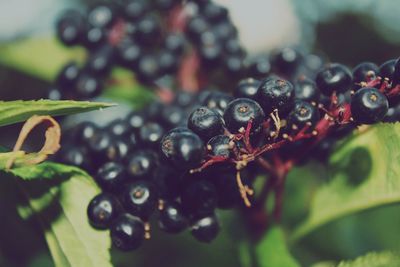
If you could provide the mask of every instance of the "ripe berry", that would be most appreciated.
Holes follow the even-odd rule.
[[[351,87],[352,80],[352,76],[350,71],[346,66],[337,63],[333,63],[328,65],[319,72],[316,77],[316,84],[323,94],[327,95],[331,95],[335,91],[339,93],[343,93]]]
[[[120,191],[123,187],[127,179],[127,174],[123,165],[119,163],[115,162],[108,162],[102,166],[98,171],[95,177],[96,182],[100,185],[103,190],[111,192],[116,192]]]
[[[187,115],[184,110],[180,107],[175,105],[169,105],[164,108],[162,113],[161,114],[161,119],[162,123],[166,128],[170,128],[175,127],[186,125],[187,119]]]
[[[104,28],[94,27],[89,25],[88,24],[84,33],[83,32],[82,41],[83,44],[86,48],[91,49],[95,48],[104,43],[106,37],[106,32]]]
[[[262,82],[253,78],[247,78],[242,80],[238,83],[238,84],[234,92],[234,96],[237,98],[249,98],[255,100],[256,100],[256,97],[258,89],[261,83]]]
[[[157,165],[157,159],[156,155],[153,151],[149,150],[136,150],[134,153],[127,157],[129,161],[128,162],[127,171],[130,176],[135,179],[145,179],[150,180],[154,171],[154,170]]]
[[[146,83],[150,83],[159,77],[160,71],[161,70],[159,64],[158,58],[156,55],[150,54],[142,54],[138,61],[137,73],[137,77],[141,82]]]
[[[379,67],[379,71],[380,77],[382,77],[383,79],[388,78],[391,82],[393,78],[393,74],[395,71],[396,59],[392,59],[385,62]]]
[[[79,124],[73,129],[72,137],[77,144],[87,144],[89,141],[99,130],[98,126],[91,122],[87,121]]]
[[[259,102],[262,107],[267,114],[272,113],[276,108],[282,115],[289,111],[292,107],[294,99],[294,90],[293,86],[289,81],[275,77],[271,77],[262,81],[258,89],[257,98],[257,102]]]
[[[176,55],[175,55],[171,52],[165,49],[159,51],[158,56],[159,58],[160,74],[161,75],[172,73],[178,68],[179,63]]]
[[[95,27],[104,28],[110,26],[115,18],[115,11],[109,6],[102,4],[100,4],[95,6],[89,10],[87,18],[90,25]]]
[[[86,65],[86,69],[93,73],[97,75],[108,75],[111,70],[114,60],[114,48],[108,45],[103,45],[103,46],[99,48],[91,54],[88,60]]]
[[[56,79],[56,82],[58,86],[60,86],[61,89],[65,91],[70,90],[70,88],[74,87],[78,77],[80,73],[80,70],[77,63],[75,62],[71,62],[66,65],[63,68],[59,73]]]
[[[181,127],[170,130],[164,137],[161,142],[161,146],[164,156],[173,162],[176,167],[183,169],[189,169],[198,166],[201,162],[203,158],[204,152],[204,146],[202,141],[199,136],[194,133],[186,128]]]
[[[138,180],[128,185],[126,190],[123,193],[121,197],[125,208],[132,214],[141,218],[147,219],[156,209],[158,205],[158,199],[159,195],[154,184],[148,181]]]
[[[182,208],[179,203],[175,202],[166,202],[163,208],[160,212],[159,219],[159,228],[168,233],[178,233],[183,231],[188,225],[188,221],[182,210]]]
[[[390,123],[399,122],[400,120],[400,106],[398,103],[396,106],[392,107],[389,108],[387,113],[383,120],[385,122],[392,122]]]
[[[110,230],[111,239],[114,246],[119,249],[125,251],[136,249],[143,243],[144,239],[145,232],[144,225],[143,221],[139,218],[131,215],[127,213],[124,213],[116,219],[112,226]]]
[[[112,135],[108,131],[102,130],[98,130],[89,141],[88,146],[92,157],[96,165],[102,164],[107,161],[114,161],[120,158],[119,152],[114,139]]]
[[[305,101],[299,100],[298,99],[295,103],[293,110],[291,111],[288,117],[288,125],[291,126],[296,126],[300,129],[306,125],[306,124],[310,124],[313,125],[319,120],[320,116],[319,112],[317,108],[311,104]]]
[[[199,241],[208,243],[215,239],[220,231],[220,227],[218,219],[215,215],[211,215],[206,217],[205,217],[198,220],[191,226],[191,232],[194,237]]]
[[[113,121],[107,126],[107,129],[110,133],[116,137],[121,138],[128,137],[131,131],[131,129],[129,123],[125,120],[119,119],[117,119]]]
[[[320,96],[320,92],[316,85],[314,81],[305,77],[301,77],[296,81],[294,85],[295,87],[295,99],[303,100],[303,101],[318,103]]]
[[[88,99],[93,98],[97,96],[101,93],[102,89],[102,84],[100,80],[98,78],[87,72],[82,72],[79,76],[77,80],[76,85],[75,92],[78,97],[82,99]]]
[[[258,57],[257,57],[250,62],[248,68],[248,75],[255,78],[260,79],[262,79],[268,76],[271,72],[271,64],[268,57],[263,55]]]
[[[213,184],[205,180],[196,180],[192,181],[182,189],[181,197],[181,201],[183,208],[186,213],[196,217],[207,215],[211,213],[215,210],[217,203],[217,192]],[[191,178],[192,175],[188,175],[187,179]]]
[[[146,121],[146,116],[143,112],[139,111],[133,111],[132,113],[128,115],[127,120],[130,126],[134,132],[138,133],[141,128],[142,128]]]
[[[371,62],[363,62],[359,64],[353,69],[353,83],[355,88],[358,89],[362,87],[358,84],[362,82],[367,82],[376,78],[379,74],[379,67],[375,64]]]
[[[89,153],[86,147],[78,146],[74,146],[70,145],[63,148],[61,152],[58,156],[58,161],[62,163],[67,165],[71,165],[90,171],[91,167],[91,161],[89,155]]]
[[[207,30],[209,26],[208,23],[204,17],[200,16],[196,16],[189,21],[186,29],[188,33],[189,38],[190,38],[194,41],[198,41],[200,34]]]
[[[231,153],[230,139],[228,136],[222,135],[217,135],[210,139],[207,144],[207,148],[209,152],[212,156],[218,156],[229,157]]]
[[[117,57],[119,62],[124,66],[129,69],[133,70],[137,67],[142,50],[141,47],[132,40],[128,38],[124,39],[124,40],[117,44]]]
[[[128,20],[130,21],[134,21],[140,18],[148,11],[149,7],[149,3],[145,0],[130,0],[129,2],[125,4],[124,9],[124,13]]]
[[[204,141],[208,141],[212,137],[219,134],[223,133],[224,129],[223,121],[221,116],[215,111],[206,107],[200,107],[194,110],[193,110],[189,117],[188,122],[188,128],[201,137]]]
[[[254,133],[259,132],[261,125],[264,120],[265,115],[263,110],[259,104],[255,101],[250,99],[244,98],[238,98],[229,103],[225,111],[223,116],[226,126],[231,133],[238,133],[240,128],[246,129],[249,121],[252,120],[252,127],[251,132]]]
[[[298,50],[292,48],[286,47],[273,56],[273,65],[275,69],[276,67],[277,72],[286,75],[294,75],[297,68],[302,61],[303,60],[303,56],[301,54]]]
[[[87,209],[87,215],[89,219],[90,224],[94,227],[98,229],[106,229],[110,227],[112,223],[117,217],[119,214],[120,209],[119,204],[117,200],[113,195],[106,193],[101,193],[93,198],[90,202]]]
[[[142,145],[152,147],[159,147],[159,144],[164,134],[164,129],[160,124],[151,122],[149,122],[145,124],[141,128],[139,132],[139,137],[142,143]]]
[[[208,21],[212,22],[216,22],[221,21],[226,19],[228,15],[228,10],[224,7],[210,2],[210,3],[203,7],[202,14],[206,19]]]
[[[216,110],[222,115],[225,110],[230,102],[234,99],[231,95],[224,93],[215,91],[211,91],[201,104],[211,109],[215,109]]]
[[[354,119],[357,123],[368,124],[372,124],[380,121],[384,118],[387,113],[388,109],[388,101],[387,97],[378,90],[374,88],[363,88],[354,94],[351,100],[351,109],[352,115]]]
[[[147,15],[141,19],[138,23],[137,27],[137,31],[135,34],[135,40],[137,40],[140,44],[145,45],[152,45],[160,36],[161,32],[160,23],[157,17],[150,14],[151,15]]]
[[[70,10],[65,12],[58,21],[56,27],[58,37],[65,45],[70,46],[79,44],[82,35],[84,30],[84,23],[83,16],[78,12],[74,10]]]
[[[395,69],[393,75],[392,83],[392,87],[398,85],[400,82],[400,59],[399,57],[396,61],[395,65]]]

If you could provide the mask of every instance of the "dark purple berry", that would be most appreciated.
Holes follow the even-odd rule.
[[[106,33],[104,29],[99,27],[94,27],[89,25],[86,30],[82,37],[83,41],[83,45],[89,49],[92,49],[97,47],[102,44],[103,44],[106,38]]]
[[[152,45],[160,37],[161,31],[160,22],[157,17],[150,14],[144,17],[139,21],[137,26],[137,30],[135,34],[135,40],[137,40],[140,44],[145,45]]]
[[[63,68],[59,73],[56,79],[56,83],[62,90],[67,92],[71,90],[75,85],[77,80],[80,73],[80,69],[77,63],[75,62],[71,62],[66,65]]]
[[[105,28],[111,25],[113,21],[115,18],[115,12],[110,6],[102,4],[99,4],[90,9],[87,16],[88,21],[91,26],[101,28]]]
[[[186,128],[181,127],[170,130],[164,137],[161,142],[161,148],[164,155],[167,159],[171,160],[173,164],[177,167],[181,169],[189,169],[195,167],[199,165],[203,159],[204,153],[205,151],[203,143],[199,136],[194,133]]]
[[[144,223],[140,218],[131,215],[126,212],[117,218],[110,229],[110,233],[112,242],[115,247],[120,250],[127,251],[136,249],[143,243],[145,234]]]
[[[290,113],[288,117],[288,125],[291,126],[295,126],[299,128],[300,129],[306,125],[306,124],[315,125],[318,120],[319,120],[320,116],[318,109],[318,108],[311,104],[305,101],[299,100],[297,100],[294,105],[293,109]]]
[[[263,110],[259,104],[255,101],[247,98],[238,98],[229,103],[229,104],[225,111],[223,116],[226,126],[231,133],[238,133],[241,128],[246,129],[247,126],[250,120],[252,120],[252,126],[251,133],[259,132],[259,131],[264,120],[265,115]]]
[[[139,138],[142,143],[142,145],[150,147],[159,147],[159,144],[165,132],[163,127],[159,124],[158,123],[148,122],[141,127],[139,133]]]
[[[100,185],[103,190],[111,192],[117,192],[121,190],[123,188],[124,184],[127,180],[127,174],[125,170],[125,168],[122,164],[115,162],[108,162],[101,166],[97,173],[95,177],[96,182]]]
[[[395,72],[396,59],[392,59],[385,62],[379,67],[379,74],[381,78],[385,79],[385,78],[389,80],[390,81],[392,81],[394,72]]]
[[[334,91],[338,93],[342,93],[350,89],[352,82],[352,76],[350,70],[345,66],[341,64],[335,63],[331,63],[333,64],[329,64],[319,72],[316,77],[316,84],[323,94],[330,96]]]
[[[295,99],[297,99],[305,101],[312,103],[312,102],[317,103],[319,102],[320,94],[320,92],[316,85],[314,81],[305,77],[301,77],[294,83],[295,91]]]
[[[86,69],[93,73],[97,75],[108,75],[111,70],[112,66],[114,62],[114,48],[108,45],[104,45],[100,47],[90,55],[86,65]]]
[[[207,149],[212,156],[216,156],[229,157],[231,154],[232,149],[230,143],[231,141],[229,137],[225,135],[217,135],[210,139],[207,144]]]
[[[125,39],[117,45],[117,57],[119,62],[125,67],[129,69],[133,70],[137,67],[142,50],[141,47],[132,40],[127,38],[128,39]]]
[[[263,79],[268,76],[271,72],[271,64],[268,57],[264,55],[261,55],[251,60],[248,67],[248,75],[255,78],[259,79]]]
[[[258,89],[257,96],[257,101],[262,107],[267,114],[277,110],[281,115],[286,113],[292,108],[294,100],[295,94],[293,85],[289,81],[279,78],[275,77],[271,77],[262,81]]]
[[[128,185],[126,189],[123,193],[121,197],[124,205],[127,210],[132,214],[141,218],[148,219],[151,214],[155,211],[158,206],[158,192],[154,184],[148,181],[139,180]]]
[[[215,215],[212,215],[205,217],[198,220],[191,226],[191,232],[192,234],[198,241],[203,242],[209,243],[216,238],[220,230],[220,225],[218,219]]]
[[[258,80],[253,78],[247,78],[240,81],[234,92],[234,96],[237,98],[249,98],[255,100],[256,100],[257,97],[256,97],[258,89],[261,83],[262,82]]]
[[[208,141],[212,137],[219,134],[222,134],[224,130],[224,126],[222,118],[217,112],[213,110],[206,107],[200,107],[194,110],[193,110],[189,117],[188,122],[188,128],[201,137],[204,141]]]
[[[396,61],[395,65],[395,69],[393,75],[392,83],[392,87],[398,85],[400,82],[400,59],[399,57]]]
[[[360,82],[367,82],[376,78],[379,74],[379,67],[375,64],[371,62],[363,62],[354,67],[353,72],[353,80],[354,88],[357,89],[361,88]]]
[[[211,183],[205,180],[200,180],[196,179],[192,181],[182,189],[181,197],[181,201],[184,211],[194,217],[204,216],[213,213],[217,205],[217,192],[215,186]],[[191,175],[188,175],[188,180]]]
[[[131,132],[131,128],[129,124],[126,120],[118,119],[117,119],[113,121],[107,126],[108,131],[116,137],[121,138],[128,137]]]
[[[93,198],[89,203],[87,210],[87,215],[90,223],[94,228],[101,229],[106,229],[110,227],[114,220],[118,217],[120,209],[118,201],[113,195],[106,193],[101,193]]]
[[[84,99],[88,99],[93,98],[97,96],[101,93],[103,86],[101,80],[93,75],[87,72],[82,72],[79,76],[76,83],[75,92],[74,92],[79,98]]]
[[[215,91],[211,91],[201,104],[211,109],[215,109],[216,110],[222,115],[225,110],[230,102],[234,99],[232,96],[226,93],[219,92]]]
[[[149,9],[149,5],[148,1],[144,0],[129,0],[125,5],[124,10],[124,14],[129,21],[135,21],[142,17]]]
[[[157,165],[157,159],[156,155],[150,150],[137,150],[126,158],[128,159],[127,171],[130,176],[135,179],[144,179],[148,180],[152,179],[153,173]]]
[[[82,15],[78,11],[72,10],[68,10],[70,11],[65,12],[57,22],[56,29],[58,38],[66,45],[70,46],[79,44],[84,30],[84,20]]]
[[[387,97],[378,90],[374,88],[362,88],[354,94],[351,100],[351,108],[352,116],[357,123],[364,124],[372,124],[380,121],[384,118],[388,111],[388,101]]]
[[[292,48],[287,47],[276,53],[273,57],[273,65],[275,69],[276,67],[277,72],[281,74],[290,76],[294,75],[303,58],[302,54],[297,50]]]
[[[183,212],[182,208],[180,204],[176,202],[166,202],[163,208],[160,212],[159,218],[158,220],[160,229],[168,233],[176,233],[174,234],[181,232],[187,228],[188,224],[188,220]]]

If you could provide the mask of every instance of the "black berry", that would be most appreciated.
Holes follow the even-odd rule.
[[[121,250],[126,251],[132,250],[136,249],[143,243],[145,234],[144,224],[142,220],[135,216],[125,213],[118,217],[111,227],[110,232],[112,242],[115,247]]]
[[[191,232],[194,237],[199,241],[208,243],[215,239],[220,231],[220,227],[218,219],[215,215],[211,215],[200,219],[195,222],[191,227]]]
[[[222,118],[217,112],[210,109],[206,107],[200,107],[194,110],[193,110],[189,117],[188,122],[188,128],[190,129],[199,136],[205,141],[207,141],[212,137],[219,134],[223,133],[224,129],[224,126]]]
[[[346,90],[350,89],[352,81],[352,77],[351,73],[347,67],[341,64],[333,63],[328,65],[317,74],[316,80],[316,84],[323,94],[327,95],[331,95],[335,91],[339,93],[345,92]]]
[[[110,227],[114,220],[118,217],[120,209],[119,204],[117,200],[113,195],[106,193],[101,193],[93,198],[90,202],[87,209],[87,213],[89,220],[90,224],[94,227],[98,229],[106,229]]]
[[[384,118],[387,113],[388,109],[388,101],[387,97],[378,90],[374,88],[362,88],[353,95],[351,102],[351,109],[352,115],[354,119],[357,123],[368,124],[372,124],[380,121]]]
[[[159,195],[154,184],[148,181],[139,180],[128,185],[126,190],[123,193],[121,197],[125,208],[132,214],[141,218],[148,219],[151,214],[155,211],[158,205],[158,199]]]
[[[266,113],[268,114],[276,110],[280,111],[278,113],[284,114],[289,111],[292,107],[294,99],[295,94],[293,85],[289,81],[282,79],[274,77],[270,77],[262,81],[258,89],[257,100],[263,108]]]
[[[184,230],[188,225],[188,220],[183,212],[182,208],[180,204],[176,202],[166,202],[163,208],[160,212],[159,219],[158,218],[159,223],[159,227],[164,231],[170,233],[178,233]]]

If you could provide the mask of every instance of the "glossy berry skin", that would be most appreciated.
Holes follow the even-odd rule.
[[[230,102],[224,113],[223,117],[227,128],[231,133],[238,133],[240,128],[246,129],[248,123],[252,118],[252,127],[251,132],[254,133],[258,132],[260,130],[262,122],[264,121],[265,115],[263,110],[259,104],[255,101],[247,98],[239,98]]]
[[[139,218],[127,213],[125,213],[120,216],[115,221],[110,229],[110,234],[112,242],[115,247],[120,250],[127,251],[136,249],[143,243],[144,239],[145,232],[144,225],[143,221]]]
[[[108,161],[113,161],[119,159],[120,155],[118,155],[118,150],[113,136],[107,131],[103,130],[98,130],[89,141],[88,145],[91,156],[93,159],[95,164],[98,166]]]
[[[158,221],[160,229],[168,233],[175,233],[173,234],[179,233],[186,229],[188,225],[188,220],[184,213],[180,204],[176,202],[166,202],[163,208],[160,212]]]
[[[210,139],[207,144],[207,149],[209,153],[213,156],[217,156],[228,157],[231,155],[230,142],[231,141],[229,137],[224,135],[217,135]]]
[[[215,91],[211,91],[202,103],[203,105],[208,107],[208,108],[217,110],[221,115],[222,115],[225,110],[230,102],[234,99],[231,95],[224,93]]]
[[[271,77],[262,81],[258,89],[257,97],[257,101],[262,107],[267,114],[273,112],[276,108],[280,114],[284,114],[288,112],[292,107],[294,99],[295,94],[293,85],[289,81],[275,77]]]
[[[114,62],[114,48],[108,45],[103,45],[103,46],[99,48],[91,54],[88,60],[86,65],[86,69],[93,73],[97,75],[108,75],[111,70],[112,66]]]
[[[185,111],[180,107],[176,105],[168,105],[163,108],[163,112],[161,114],[161,118],[162,124],[166,127],[164,128],[169,128],[181,126],[186,125],[187,119],[187,115]]]
[[[218,219],[215,215],[211,215],[206,217],[205,217],[198,220],[191,226],[191,233],[198,241],[202,242],[209,243],[216,238],[220,230],[220,225]]]
[[[320,96],[320,92],[314,81],[305,77],[301,77],[296,81],[294,85],[295,89],[295,99],[306,101],[310,103],[318,103]]]
[[[73,129],[72,137],[77,144],[87,144],[94,136],[99,130],[99,127],[95,124],[91,122],[87,121],[79,124]]]
[[[110,227],[113,222],[118,216],[120,211],[120,207],[117,199],[112,195],[108,193],[101,193],[93,198],[89,203],[87,210],[87,215],[90,223],[94,228],[99,229],[106,229]]]
[[[300,129],[306,125],[307,124],[315,125],[318,120],[319,120],[320,116],[318,109],[318,108],[309,103],[305,101],[299,100],[297,100],[294,105],[293,109],[290,113],[288,117],[288,125],[292,126],[296,126]]]
[[[331,95],[335,91],[338,93],[342,93],[351,88],[352,80],[352,76],[350,71],[346,66],[337,63],[333,63],[328,65],[319,72],[316,77],[316,84],[323,94],[327,95]]]
[[[255,100],[256,100],[256,96],[258,91],[258,89],[261,83],[262,82],[258,80],[253,78],[247,78],[240,81],[239,82],[236,88],[235,87],[234,96],[237,98],[249,98]]]
[[[127,180],[127,174],[123,165],[119,163],[115,162],[108,162],[101,166],[97,173],[95,177],[96,182],[100,185],[103,190],[111,192],[118,192],[122,189],[124,185]]]
[[[145,124],[144,124],[142,128],[140,129],[139,134],[139,138],[141,141],[143,146],[155,147],[159,147],[159,144],[165,132],[164,133],[164,128],[159,124],[157,123],[149,122]]]
[[[384,118],[388,111],[388,101],[387,97],[380,92],[374,88],[362,88],[354,94],[351,100],[351,108],[352,116],[357,123],[364,124],[372,124],[380,121]]]
[[[217,192],[215,186],[211,183],[205,180],[196,180],[192,181],[182,189],[181,197],[181,201],[184,211],[194,217],[204,216],[213,213],[217,205]],[[189,176],[185,178],[190,178]]]
[[[255,78],[259,79],[263,79],[268,76],[271,72],[272,67],[268,57],[263,55],[254,59],[249,63],[248,70],[248,75]]]
[[[147,119],[147,116],[142,112],[138,111],[134,111],[128,115],[127,118],[128,123],[133,131],[136,133],[138,133],[141,128],[145,123]]]
[[[132,70],[135,70],[138,64],[140,56],[142,52],[142,48],[132,40],[127,38],[117,44],[116,52],[116,56],[119,63],[125,67]]]
[[[115,12],[111,7],[107,5],[99,4],[90,9],[87,16],[88,22],[91,26],[102,28],[105,28],[111,25],[115,18]]]
[[[206,19],[208,21],[212,22],[216,22],[221,21],[226,19],[228,15],[228,10],[224,7],[210,2],[205,6],[203,7],[202,14]]]
[[[376,78],[379,74],[379,67],[375,64],[371,62],[363,62],[354,67],[353,72],[353,79],[354,89],[358,89],[362,87],[358,84],[362,82],[367,82]]]
[[[85,147],[79,146],[65,146],[61,151],[58,156],[58,161],[62,163],[67,165],[71,165],[90,171],[91,167],[91,161],[89,156],[89,152]]]
[[[142,17],[148,11],[149,7],[149,3],[145,0],[130,0],[125,4],[124,13],[124,14],[129,21],[135,21]]]
[[[200,107],[194,110],[193,110],[189,117],[188,122],[188,128],[198,135],[205,141],[207,141],[214,136],[223,133],[224,127],[223,121],[221,116],[215,111],[206,107]]]
[[[63,68],[59,73],[56,79],[56,82],[58,86],[62,89],[67,92],[71,90],[73,86],[74,87],[80,73],[79,65],[75,62],[71,62],[66,65]]]
[[[384,79],[387,78],[390,82],[393,78],[393,73],[395,72],[396,60],[397,59],[393,59],[385,62],[379,67],[379,73],[380,77]]]
[[[397,85],[400,84],[400,59],[399,57],[396,61],[395,65],[395,69],[393,74],[392,83],[392,87]]]
[[[132,214],[139,217],[144,219],[148,219],[151,214],[155,211],[158,205],[158,192],[154,184],[148,181],[139,180],[128,185],[126,189],[122,194],[122,202],[125,208]]]
[[[89,49],[93,49],[99,47],[105,41],[106,37],[106,33],[105,29],[99,27],[95,27],[88,25],[84,33],[82,38],[82,42],[85,47]]]
[[[57,22],[56,29],[58,38],[66,45],[71,46],[79,44],[84,30],[84,23],[82,15],[78,12],[74,10],[69,10],[61,16],[61,17]]]
[[[152,45],[159,37],[161,33],[160,23],[156,16],[151,15],[147,15],[139,21],[137,27],[137,31],[135,34],[135,40],[137,40],[140,44],[145,45]]]
[[[134,179],[144,179],[148,180],[152,179],[153,172],[157,165],[157,158],[154,152],[150,150],[136,150],[134,153],[127,157],[128,159],[127,171],[130,177]]]
[[[182,34],[174,33],[169,33],[165,38],[164,44],[164,48],[175,55],[180,55],[184,50],[185,43],[185,39],[183,35]]]
[[[101,92],[103,88],[102,84],[99,78],[98,78],[92,74],[87,72],[81,72],[81,73],[78,78],[76,83],[75,92],[74,92],[77,96],[78,98],[83,99],[90,99],[95,97],[99,95]]]
[[[107,126],[107,130],[114,136],[120,138],[128,137],[131,132],[131,128],[129,124],[126,120],[118,119],[117,119],[113,121]]]
[[[205,150],[204,145],[200,137],[188,129],[183,127],[179,127],[173,129],[166,134],[163,138],[161,142],[161,148],[163,153],[165,157],[171,161],[175,166],[181,169],[188,169],[199,166],[203,158]]]
[[[276,53],[273,57],[273,65],[275,69],[276,67],[277,72],[286,75],[290,75],[288,76],[294,75],[300,63],[302,62],[303,58],[300,52],[295,49],[288,47],[287,47]]]
[[[146,54],[142,54],[138,61],[137,73],[137,77],[141,82],[145,83],[149,83],[158,78],[160,74],[161,68],[160,70],[159,60],[157,56],[152,54],[148,54],[144,53]]]

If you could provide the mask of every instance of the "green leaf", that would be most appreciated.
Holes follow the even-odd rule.
[[[338,264],[337,267],[396,267],[400,266],[400,258],[399,254],[396,254],[392,252],[388,252],[384,251],[386,252],[372,252],[351,261],[343,261]]]
[[[294,241],[299,239],[323,225],[344,216],[382,205],[400,202],[400,165],[398,164],[400,160],[400,124],[380,124],[373,127],[366,132],[352,139],[333,155],[330,163],[331,165],[332,178],[330,182],[318,189],[312,201],[310,213],[307,219],[297,228],[292,237]]]
[[[98,231],[92,228],[87,221],[86,212],[87,203],[100,191],[90,176],[78,168],[48,162],[32,167],[26,167],[14,169],[10,172],[23,180],[16,180],[19,184],[21,189],[28,199],[26,206],[20,207],[18,211],[26,211],[28,208],[38,218],[43,228],[49,248],[56,266],[87,267],[109,267],[113,265],[110,262],[110,239],[107,231]],[[31,180],[39,175],[45,179]],[[21,214],[25,218],[28,213]]]
[[[95,102],[81,101],[73,101],[65,100],[61,101],[41,100],[35,100],[27,101],[17,100],[15,101],[0,101],[0,126],[3,126],[20,122],[24,121],[34,115],[48,115],[52,116],[67,115],[85,112],[109,107],[114,106],[114,104],[110,103]]]
[[[7,43],[0,45],[0,64],[10,67],[46,81],[52,81],[64,64],[71,60],[83,61],[85,57],[85,51],[81,48],[72,48],[63,46],[60,42],[53,37],[41,37],[43,38],[27,39],[23,39],[16,42]]]
[[[286,245],[283,230],[277,227],[274,227],[268,231],[267,235],[262,239],[255,249],[256,256],[258,260],[258,265],[261,267],[298,267],[300,266],[296,261],[290,254]]]

